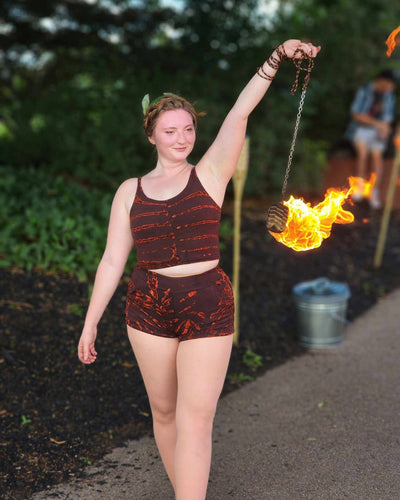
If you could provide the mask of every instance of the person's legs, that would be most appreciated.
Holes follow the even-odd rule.
[[[370,203],[372,208],[381,208],[380,191],[382,182],[383,166],[383,153],[382,149],[371,149],[372,170],[376,175],[376,179],[374,187],[372,193]]]
[[[354,143],[356,154],[356,165],[357,177],[362,179],[366,179],[367,175],[368,149],[367,143],[362,140],[356,140]],[[353,201],[357,202],[362,201],[363,197],[363,182],[361,179],[359,182],[359,186],[355,188],[355,190],[352,196]]]
[[[366,178],[367,172],[368,149],[367,144],[363,141],[354,141],[355,152],[356,150],[357,159],[356,168],[358,177]]]
[[[176,441],[176,432],[175,415],[177,396],[177,383],[176,362],[178,343],[177,338],[167,338],[153,335],[136,330],[128,326],[128,336],[142,375],[149,399],[152,412],[154,435],[163,463],[173,487],[175,488],[174,465],[174,460]]]
[[[382,181],[383,165],[383,153],[381,149],[375,149],[371,151],[372,166],[372,170],[376,175],[376,177],[375,186],[380,189]]]
[[[179,344],[177,359],[178,391],[176,413],[177,439],[175,454],[175,491],[177,500],[205,500],[211,461],[212,435],[213,421],[218,401],[225,379],[232,347],[233,335],[219,337],[194,339],[183,341]]]

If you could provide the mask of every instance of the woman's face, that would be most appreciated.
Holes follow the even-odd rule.
[[[153,134],[149,137],[149,141],[156,146],[159,155],[170,160],[180,160],[184,159],[190,154],[193,149],[196,137],[195,129],[191,115],[185,109],[177,109],[162,112],[157,121]]]

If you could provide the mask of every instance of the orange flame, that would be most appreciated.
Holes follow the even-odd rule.
[[[367,198],[367,199],[371,198],[373,188],[375,184],[376,178],[376,174],[372,173],[368,181],[363,178],[359,177],[350,177],[348,179],[352,195],[357,195],[363,198]]]
[[[342,207],[347,198],[354,192],[354,186],[360,184],[361,178],[354,177],[349,179],[350,183],[350,188],[343,190],[332,188],[328,189],[322,202],[313,207],[302,199],[296,199],[292,195],[288,201],[283,202],[289,209],[288,220],[285,229],[282,233],[275,233],[271,232],[272,236],[279,242],[297,251],[304,251],[316,248],[322,245],[322,241],[330,236],[333,223],[342,224],[347,224],[354,221],[354,215]],[[364,180],[365,185],[369,183]]]
[[[391,57],[391,55],[397,44],[400,44],[400,24],[397,28],[392,31],[385,42],[388,48],[386,52],[387,57]]]

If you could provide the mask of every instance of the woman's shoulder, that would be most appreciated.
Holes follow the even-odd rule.
[[[128,196],[132,194],[132,192],[135,193],[138,185],[138,179],[137,177],[135,178],[130,178],[122,182],[118,188],[115,195],[117,197],[123,197]]]
[[[131,206],[136,193],[137,188],[138,184],[138,177],[134,178],[130,178],[122,182],[118,188],[115,195],[115,201],[119,202],[124,204],[127,209],[129,210]]]
[[[135,178],[131,178],[127,179],[121,183],[118,189],[118,191],[128,191],[133,188],[136,189],[136,188],[138,184],[138,177],[133,177]]]

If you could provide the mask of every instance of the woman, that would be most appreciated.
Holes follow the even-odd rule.
[[[164,465],[178,500],[203,500],[206,495],[211,459],[211,439],[213,420],[226,373],[231,352],[233,328],[233,297],[229,280],[219,267],[218,232],[220,213],[227,185],[233,174],[244,140],[248,117],[267,91],[280,63],[287,58],[315,57],[321,48],[296,40],[288,40],[278,47],[245,87],[225,119],[214,142],[195,167],[188,163],[188,157],[193,148],[196,136],[197,115],[192,105],[178,96],[166,95],[153,101],[145,111],[144,128],[149,140],[156,148],[158,157],[156,167],[143,177],[126,180],[118,189],[112,205],[106,248],[98,268],[93,291],[78,349],[79,360],[88,365],[96,360],[95,342],[98,323],[121,278],[129,253],[135,244],[137,252],[137,264],[128,287],[126,314],[128,335],[145,383],[152,412],[155,439]]]

